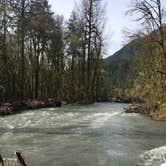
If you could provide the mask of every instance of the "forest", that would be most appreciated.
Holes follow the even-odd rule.
[[[105,16],[102,1],[98,1],[92,0],[84,1],[72,12],[69,20],[65,20],[63,16],[53,13],[51,7],[47,0],[1,0],[0,7],[0,93],[1,100],[11,101],[14,100],[39,99],[55,98],[58,102],[63,100],[71,102],[91,103],[95,101],[102,101],[106,94],[106,73],[103,61],[104,49],[104,18]]]
[[[131,99],[136,99],[144,103],[146,109],[153,110],[161,106],[165,108],[166,95],[166,41],[165,8],[160,0],[136,0],[131,2],[130,6],[126,10],[126,14],[133,17],[137,23],[140,23],[141,27],[138,31],[126,33],[128,40],[127,45],[113,55],[104,59],[104,56],[107,55],[105,29],[105,3],[101,0],[90,0],[82,1],[72,11],[69,19],[65,20],[63,16],[54,13],[47,0],[1,0],[0,9],[0,67],[0,93],[1,101],[21,101],[31,99],[45,100],[49,98],[53,98],[57,101],[66,101],[69,103],[82,103],[86,104],[101,101],[108,101],[110,96]]]

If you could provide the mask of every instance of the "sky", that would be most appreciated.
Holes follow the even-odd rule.
[[[123,31],[125,29],[134,29],[138,27],[134,21],[134,19],[129,16],[125,16],[127,15],[125,14],[132,0],[103,0],[106,5],[106,28],[107,40],[106,42],[107,44],[106,48],[107,56],[111,55],[120,49],[125,43],[124,44],[125,39]],[[57,14],[63,15],[66,18],[64,19],[68,19],[70,16],[71,11],[73,10],[75,6],[81,2],[81,0],[49,0],[49,2],[52,6],[52,10]]]

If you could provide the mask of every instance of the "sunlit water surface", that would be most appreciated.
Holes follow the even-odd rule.
[[[15,151],[21,151],[23,154],[29,166],[137,166],[135,165],[144,166],[159,166],[166,161],[166,122],[157,122],[153,121],[148,117],[135,114],[127,114],[123,113],[123,108],[128,106],[127,104],[105,103],[98,103],[88,106],[64,106],[61,108],[49,108],[24,112],[25,113],[0,118],[0,151],[4,156],[8,156]]]

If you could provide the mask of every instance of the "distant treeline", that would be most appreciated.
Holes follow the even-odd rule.
[[[101,100],[106,96],[106,73],[102,58],[104,54],[104,25],[105,19],[103,2],[94,0],[82,0],[82,3],[72,12],[69,20],[65,21],[63,16],[56,15],[52,12],[51,7],[46,0],[1,0],[0,3],[0,94],[1,100],[14,100],[54,98],[59,101],[64,100],[72,102],[80,101],[86,103]]]

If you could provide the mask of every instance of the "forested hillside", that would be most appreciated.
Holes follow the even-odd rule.
[[[156,109],[166,101],[166,54],[166,33],[164,21],[164,16],[163,9],[159,0],[151,2],[147,1],[137,1],[133,3],[129,12],[134,13],[139,13],[138,20],[142,22],[145,26],[139,33],[133,34],[131,42],[126,45],[122,49],[106,59],[105,61],[109,75],[108,83],[110,86],[110,94],[124,96],[133,97],[138,98],[143,101],[148,108],[152,109],[152,108]]]
[[[136,60],[139,56],[141,56],[143,55],[139,53],[142,52],[144,43],[140,43],[138,40],[133,40],[135,41],[132,41],[126,45],[120,50],[111,56],[108,57],[104,60],[105,62],[108,74],[108,78],[109,84],[111,89],[117,88],[122,89],[124,89],[130,86],[130,81],[134,80],[137,76],[138,73],[134,73],[133,70],[134,70],[133,66]]]

